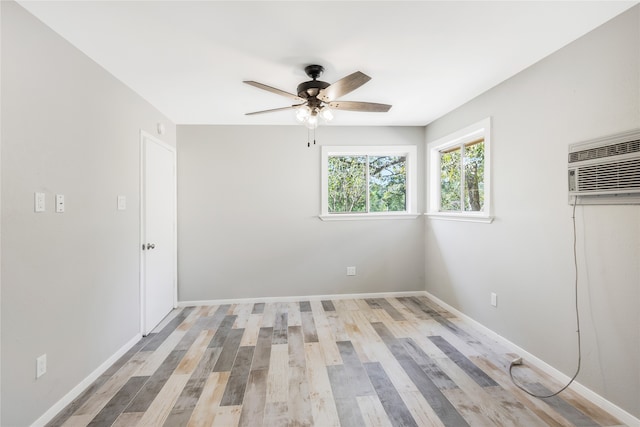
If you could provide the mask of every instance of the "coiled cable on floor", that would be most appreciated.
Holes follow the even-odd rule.
[[[578,304],[578,273],[577,250],[576,212],[577,197],[574,198],[572,219],[573,227],[573,252],[575,279],[574,283],[575,301],[575,308],[577,331],[578,354],[577,367],[575,373],[568,383],[559,390],[551,394],[545,395],[538,395],[528,390],[523,386],[517,383],[513,376],[512,370],[514,366],[520,365],[522,361],[512,361],[509,367],[509,375],[513,384],[521,390],[531,396],[538,398],[548,398],[556,396],[568,388],[572,384],[579,374],[581,367],[581,343],[580,320]]]

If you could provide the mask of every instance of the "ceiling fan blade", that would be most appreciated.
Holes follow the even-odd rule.
[[[368,112],[388,112],[392,105],[376,103],[363,102],[353,101],[335,101],[328,103],[330,107],[337,110],[355,111]]]
[[[247,113],[244,115],[254,115],[268,113],[293,109],[294,109],[302,105],[304,105],[304,102],[303,104],[299,104],[290,106],[272,109],[253,112]]]
[[[253,81],[243,81],[243,83],[262,89],[273,93],[293,99],[297,101],[303,102],[304,100],[296,95],[264,84]]]
[[[353,91],[368,82],[372,78],[361,72],[357,71],[339,80],[328,87],[320,91],[318,95],[318,98],[325,102],[329,102]]]

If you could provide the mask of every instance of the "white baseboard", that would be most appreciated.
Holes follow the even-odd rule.
[[[570,377],[495,332],[441,300],[437,297],[428,292],[422,293],[453,314],[467,323],[472,327],[502,344],[521,357],[527,362],[543,371],[548,375],[562,383],[567,383],[570,379]],[[634,416],[578,382],[574,381],[570,387],[574,391],[586,399],[609,413],[630,427],[640,427],[640,420]]]
[[[193,301],[178,301],[178,307],[200,306],[204,306],[228,304],[239,304],[252,303],[285,302],[312,301],[335,299],[373,298],[378,298],[410,296],[425,296],[425,291],[399,291],[397,292],[363,293],[351,294],[310,295],[304,296],[268,297],[245,298],[233,299],[205,300]]]
[[[123,355],[137,343],[142,338],[141,334],[137,334],[132,338],[115,353],[104,362],[56,403],[51,407],[39,418],[30,427],[39,427],[44,426],[50,421],[69,404],[76,398],[90,385]]]

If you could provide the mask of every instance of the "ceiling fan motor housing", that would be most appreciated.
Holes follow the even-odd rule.
[[[315,80],[300,83],[297,88],[298,96],[304,99],[310,100],[316,97],[321,90],[331,85],[328,83],[323,81]]]

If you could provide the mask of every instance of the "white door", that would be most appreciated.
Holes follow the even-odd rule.
[[[175,149],[143,132],[141,136],[142,165],[141,184],[141,217],[142,221],[141,232],[141,294],[142,334],[147,335],[176,305],[176,183],[175,172],[176,162]]]

